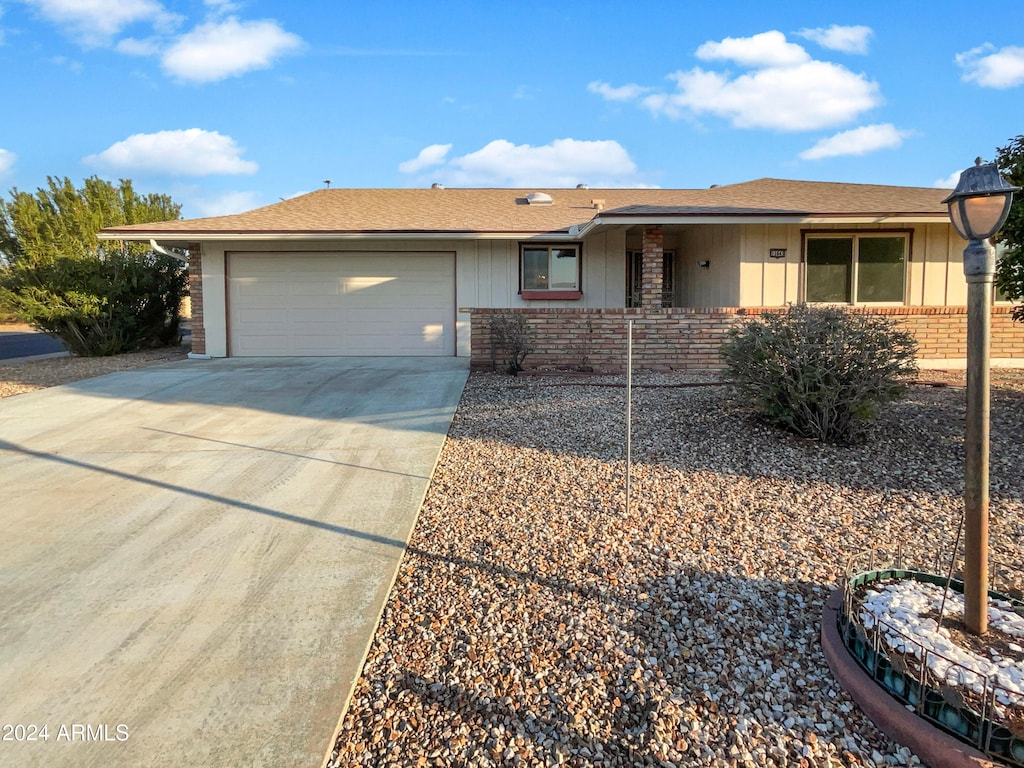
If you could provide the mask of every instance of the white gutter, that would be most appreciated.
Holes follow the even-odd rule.
[[[266,232],[247,233],[243,232],[173,232],[139,231],[130,233],[99,233],[98,238],[105,241],[123,240],[137,242],[158,240],[167,243],[234,241],[312,241],[351,240],[473,240],[484,239],[507,240],[541,239],[546,240],[573,240],[577,238],[564,231],[558,232],[377,232],[342,233],[322,232],[286,232],[282,233]]]
[[[770,215],[754,216],[732,215],[682,216],[619,216],[597,217],[580,227],[571,227],[570,232],[575,230],[578,238],[585,236],[598,226],[629,225],[746,224],[878,224],[927,223],[949,223],[948,214],[929,215],[925,214],[881,214],[872,215],[814,216],[788,215]]]
[[[152,250],[163,255],[174,258],[183,263],[187,264],[188,259],[180,254],[172,252],[161,246],[154,239],[150,239],[149,243]]]

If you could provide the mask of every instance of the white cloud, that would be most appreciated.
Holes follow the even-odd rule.
[[[600,81],[593,81],[586,86],[590,92],[603,96],[606,100],[613,101],[632,101],[653,89],[646,87],[635,84],[629,84],[617,87],[612,86],[608,83]]]
[[[945,189],[955,189],[960,179],[963,169],[952,172],[947,178],[937,179],[933,184],[934,187]]]
[[[16,154],[10,151],[4,149],[0,149],[0,178],[4,177],[12,168],[17,158]]]
[[[433,168],[432,176],[452,186],[551,187],[572,187],[579,183],[588,183],[592,186],[638,186],[637,168],[627,151],[615,141],[586,141],[566,138],[556,140],[544,146],[518,145],[502,139],[492,141],[477,151],[448,160],[442,166]]]
[[[221,21],[211,21],[203,24],[177,39],[163,54],[161,63],[165,71],[179,79],[194,82],[213,82],[240,75],[252,70],[268,68],[276,57],[299,50],[304,45],[301,38],[284,30],[274,20],[240,21],[235,17],[229,17]]]
[[[955,55],[956,63],[965,70],[961,80],[968,82],[976,82],[979,86],[998,89],[1006,89],[1024,84],[1024,47],[1008,46],[998,50],[991,44],[987,43],[969,51]]]
[[[810,56],[803,47],[793,43],[789,43],[781,32],[773,30],[745,38],[726,38],[719,42],[708,41],[696,49],[696,57],[706,61],[722,60],[733,61],[746,67],[781,67],[801,64],[810,60]]]
[[[412,174],[433,166],[443,163],[446,156],[452,146],[451,144],[435,144],[427,147],[420,151],[416,158],[401,163],[398,167],[400,172]]]
[[[231,191],[211,196],[194,197],[188,201],[189,208],[194,211],[196,216],[203,217],[229,215],[249,211],[261,206],[257,193],[249,191]]]
[[[801,29],[796,34],[829,49],[852,54],[866,54],[868,50],[868,42],[874,31],[869,27],[860,25],[850,26],[833,25],[827,28]]]
[[[897,148],[911,132],[897,129],[891,124],[878,124],[860,127],[839,133],[831,137],[818,141],[814,146],[800,154],[801,159],[815,160],[833,157],[865,155],[878,150]]]
[[[233,139],[218,132],[193,128],[185,130],[170,130],[147,134],[135,134],[99,153],[84,158],[82,162],[116,172],[146,172],[182,176],[253,174],[259,169],[256,162],[241,159],[244,150]]]
[[[652,89],[636,85],[615,87],[603,82],[592,82],[587,89],[611,100],[635,100],[655,116],[662,115],[675,119],[710,115],[729,120],[734,127],[791,131],[818,130],[845,124],[882,103],[878,84],[835,63],[812,59],[801,46],[788,42],[780,31],[771,31],[746,38],[726,38],[719,42],[707,42],[697,49],[697,55],[704,60],[722,60],[735,62],[751,70],[737,75],[696,67],[688,71],[678,71],[668,76],[677,85],[674,92],[659,91],[642,95]]]
[[[24,0],[27,4],[48,20],[65,29],[83,45],[91,47],[109,45],[113,37],[130,25],[143,22],[151,24],[159,30],[169,31],[180,22],[181,17],[166,10],[158,0]]]
[[[650,95],[641,103],[655,114],[664,114],[672,118],[707,113],[730,120],[736,128],[765,128],[784,131],[814,130],[845,124],[882,102],[877,84],[834,63],[810,61],[795,66],[765,68],[731,79],[728,75],[696,68],[688,72],[678,72],[671,76],[678,86],[675,93]]]

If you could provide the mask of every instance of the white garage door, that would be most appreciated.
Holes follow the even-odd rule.
[[[427,252],[334,252],[330,253],[231,253],[228,258],[229,352],[232,356],[359,356],[401,355],[450,356],[455,355],[454,253]]]

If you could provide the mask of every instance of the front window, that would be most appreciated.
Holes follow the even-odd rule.
[[[850,235],[808,236],[806,243],[806,301],[834,303],[900,303],[904,302],[907,256],[909,237],[904,234],[892,235],[852,234]]]
[[[579,291],[579,246],[549,246],[523,245],[521,253],[521,290],[526,292],[541,291]]]

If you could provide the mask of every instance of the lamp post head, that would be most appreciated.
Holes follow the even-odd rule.
[[[971,241],[983,241],[993,236],[1006,220],[1014,192],[1018,192],[1021,188],[1008,184],[1002,177],[995,163],[983,164],[979,156],[974,167],[962,171],[956,190],[943,201],[948,205],[951,220],[958,233],[965,239]]]

